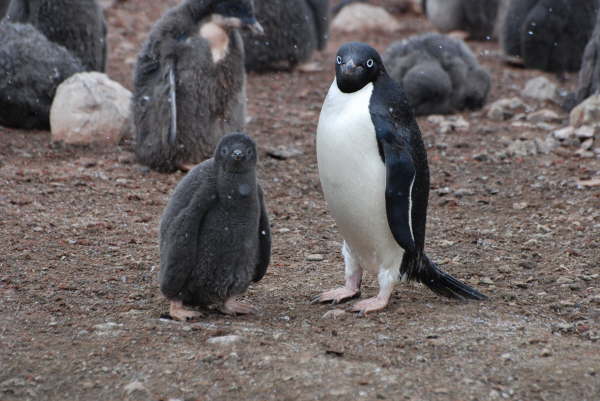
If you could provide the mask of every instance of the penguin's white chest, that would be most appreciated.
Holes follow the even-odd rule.
[[[334,81],[325,100],[320,116],[317,132],[317,154],[319,173],[323,190],[328,206],[341,234],[353,253],[359,260],[363,268],[373,271],[377,271],[382,268],[397,268],[401,262],[403,251],[393,237],[387,220],[385,200],[386,178],[386,169],[379,153],[374,127],[369,110],[369,105],[374,86],[370,83],[360,90],[350,94],[341,92]]]

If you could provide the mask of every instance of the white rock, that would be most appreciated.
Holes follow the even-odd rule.
[[[498,121],[508,120],[515,115],[517,109],[524,108],[525,106],[523,102],[517,96],[512,98],[506,98],[500,99],[496,101],[489,106],[487,114],[488,118]]]
[[[533,140],[516,140],[509,145],[507,149],[507,154],[514,156],[518,156],[522,157],[527,156],[533,156],[537,155],[538,151],[536,144]]]
[[[548,122],[560,122],[562,119],[557,113],[549,109],[542,109],[528,115],[527,120],[535,123]]]
[[[574,134],[575,130],[573,127],[567,127],[554,131],[551,135],[556,139],[560,141],[564,141],[571,138]]]
[[[372,30],[376,30],[388,32],[392,32],[397,31],[401,27],[400,23],[383,8],[361,3],[353,3],[343,8],[334,19],[332,22],[332,29],[344,32],[358,32]]]
[[[221,345],[230,345],[241,341],[243,337],[236,335],[225,335],[227,336],[212,337],[207,340],[208,344]]]
[[[464,131],[469,129],[470,125],[462,116],[451,116],[442,120],[438,123],[439,127],[438,132],[445,134],[450,132],[459,131]]]
[[[307,255],[306,258],[307,261],[322,261],[324,260],[324,256],[320,254],[309,254],[311,255]]]
[[[96,72],[86,72],[73,75],[58,87],[51,107],[50,118],[52,141],[70,144],[117,144],[125,136],[131,136],[132,124],[130,109],[131,92],[126,89],[116,82],[111,80],[104,74]]]
[[[146,392],[147,390],[143,383],[137,380],[131,382],[124,387],[125,392],[129,395],[135,392]]]
[[[570,114],[570,125],[574,127],[578,127],[584,125],[600,125],[600,95],[593,95],[582,102],[573,109]]]
[[[534,142],[538,153],[543,154],[547,154],[551,152],[559,146],[561,144],[550,135],[543,139],[538,138],[534,139]]]
[[[592,149],[593,143],[595,141],[591,138],[586,140],[581,143],[580,149],[584,151],[588,151]]]
[[[575,130],[575,136],[580,139],[586,139],[593,138],[594,136],[595,131],[594,127],[585,125],[581,126]]]
[[[522,92],[522,96],[533,98],[542,101],[550,100],[551,101],[558,101],[559,97],[557,86],[553,83],[543,76],[541,76],[530,80],[526,83],[525,87]]]

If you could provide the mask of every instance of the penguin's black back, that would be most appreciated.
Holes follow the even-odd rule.
[[[381,119],[392,122],[396,130],[395,134],[402,137],[409,146],[416,173],[413,189],[413,201],[412,225],[415,244],[418,249],[423,250],[424,243],[430,178],[427,156],[420,130],[414,115],[409,101],[403,89],[385,73],[375,81],[369,107],[370,114],[375,127],[376,135],[380,135],[385,128],[380,123]],[[380,155],[384,161],[383,152],[380,145]]]
[[[12,22],[30,23],[34,26],[50,40],[67,48],[72,54],[78,58],[87,70],[105,72],[107,53],[107,30],[102,8],[93,0],[12,0],[6,17]]]
[[[578,71],[581,66],[581,61],[584,50],[593,30],[598,9],[598,0],[510,0],[507,12],[501,24],[501,40],[504,51],[507,55],[522,57],[525,67],[560,73],[568,71]]]
[[[5,20],[0,23],[0,125],[17,128],[34,129],[49,129],[49,118],[50,108],[58,85],[73,74],[85,71],[79,60],[63,47],[50,41],[34,27],[28,24],[10,23]]]
[[[259,72],[277,69],[292,69],[298,64],[309,60],[314,51],[323,49],[327,42],[329,26],[329,0],[272,0],[256,2],[256,17],[264,28],[266,34],[259,36],[246,32],[242,33],[246,55],[245,60],[246,70]]]

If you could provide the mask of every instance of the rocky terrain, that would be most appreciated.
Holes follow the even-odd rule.
[[[195,323],[180,323],[164,318],[169,306],[158,290],[158,221],[170,194],[182,174],[166,175],[148,171],[134,161],[130,139],[118,146],[77,147],[52,145],[49,133],[0,128],[0,400],[390,400],[600,400],[600,144],[593,106],[570,115],[560,108],[561,90],[573,90],[577,75],[569,74],[562,81],[550,74],[504,66],[497,42],[468,42],[492,77],[492,90],[485,109],[448,116],[419,117],[419,123],[427,146],[432,177],[426,250],[442,268],[488,295],[491,300],[482,303],[446,301],[417,284],[399,284],[386,311],[360,318],[346,311],[347,305],[310,305],[314,296],[343,282],[342,242],[322,196],[316,165],[314,135],[322,101],[333,78],[333,61],[337,47],[348,40],[366,41],[382,52],[392,41],[432,29],[424,17],[415,13],[399,14],[390,7],[400,26],[396,31],[333,32],[327,50],[315,56],[324,69],[317,73],[279,73],[248,76],[249,133],[256,139],[260,151],[259,172],[269,209],[274,240],[272,263],[265,278],[244,297],[261,309],[257,316],[230,317],[211,312]],[[134,59],[153,21],[174,1],[129,0],[106,2],[110,45],[108,76],[131,90]],[[376,277],[366,276],[362,297],[377,293]]]

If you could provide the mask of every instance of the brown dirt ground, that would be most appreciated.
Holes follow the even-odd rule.
[[[251,288],[245,298],[261,308],[259,316],[233,317],[211,314],[191,325],[160,319],[169,306],[157,289],[157,224],[171,190],[182,176],[146,173],[132,161],[130,143],[116,149],[55,148],[48,133],[0,129],[0,400],[97,400],[138,399],[161,400],[376,400],[600,400],[600,188],[579,188],[575,182],[600,173],[600,159],[578,159],[571,150],[525,158],[502,158],[507,139],[544,136],[546,132],[489,121],[483,111],[463,114],[471,129],[442,134],[425,118],[418,119],[429,151],[432,183],[427,244],[428,253],[448,271],[490,295],[490,302],[462,303],[439,298],[419,285],[400,284],[387,310],[361,319],[349,313],[336,320],[321,318],[332,305],[309,305],[310,298],[343,282],[340,240],[321,194],[315,159],[314,134],[321,103],[332,78],[331,61],[339,44],[359,38],[383,50],[393,40],[432,28],[421,15],[398,15],[404,28],[396,34],[369,33],[333,36],[326,51],[316,57],[328,68],[317,74],[283,73],[249,76],[249,111],[253,118],[247,129],[261,148],[260,177],[266,192],[274,236],[272,265],[263,281]],[[174,1],[127,0],[107,9],[110,32],[110,76],[129,87],[136,53],[152,22]],[[494,77],[490,100],[519,94],[525,81],[542,73],[503,67],[496,43],[470,43]],[[303,155],[282,162],[268,157],[264,150],[279,145],[301,148]],[[208,337],[237,333],[243,340],[227,347],[207,344]],[[362,296],[375,294],[378,285],[372,276],[367,277]],[[145,389],[127,394],[126,386],[137,380]],[[306,254],[324,254],[322,262],[306,261]],[[576,77],[571,74],[561,85],[572,89]],[[543,106],[528,100],[533,109]],[[450,187],[450,195],[438,189]]]

